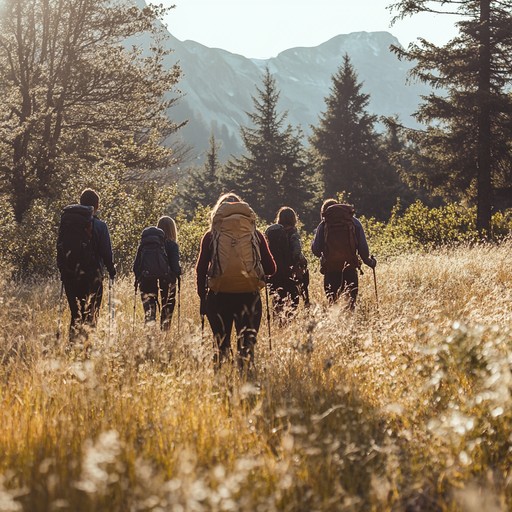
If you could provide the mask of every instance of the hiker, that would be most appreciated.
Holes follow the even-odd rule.
[[[170,325],[176,301],[176,287],[181,275],[181,270],[179,258],[179,250],[177,242],[177,231],[175,222],[171,217],[163,216],[158,220],[157,227],[153,226],[143,229],[133,268],[135,276],[135,290],[139,285],[145,317],[146,324],[155,322],[158,303],[158,296],[160,291],[161,304],[160,325],[162,330],[166,331],[170,329]]]
[[[279,209],[274,224],[267,228],[265,234],[267,238],[270,251],[277,265],[277,271],[269,281],[269,288],[272,296],[274,313],[282,324],[293,315],[299,304],[299,290],[306,291],[308,287],[304,287],[305,275],[307,268],[307,261],[302,252],[300,237],[296,227],[297,221],[297,214],[291,207],[284,206]]]
[[[250,365],[254,358],[254,347],[262,316],[262,304],[259,291],[265,286],[265,277],[275,274],[276,267],[264,236],[255,227],[256,216],[253,210],[235,194],[229,193],[220,196],[211,213],[211,227],[202,238],[200,251],[196,265],[197,283],[197,292],[201,301],[201,314],[206,315],[214,336],[214,362],[216,370],[231,355],[231,330],[234,322],[237,338],[237,361],[241,369]]]
[[[358,291],[358,271],[361,267],[360,259],[372,269],[377,265],[376,259],[370,255],[368,246],[362,225],[354,215],[355,211],[352,205],[340,204],[334,199],[326,199],[321,208],[321,222],[317,228],[311,248],[314,255],[321,258],[321,271],[324,275],[324,290],[328,299],[331,304],[337,301],[340,296],[344,296],[347,301],[347,305],[350,310],[354,310]]]
[[[69,332],[69,340],[71,344],[81,336],[87,339],[88,331],[83,327],[92,328],[96,326],[103,295],[103,278],[105,266],[112,281],[117,273],[114,266],[110,234],[106,223],[96,216],[99,209],[99,195],[93,190],[88,188],[83,191],[80,197],[80,205],[73,204],[65,207],[62,213],[57,243],[57,264],[71,313],[71,320]]]

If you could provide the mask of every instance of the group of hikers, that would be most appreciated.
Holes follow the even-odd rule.
[[[263,310],[260,292],[264,287],[271,295],[274,317],[282,324],[290,320],[297,310],[302,295],[305,306],[309,305],[309,273],[297,226],[297,215],[291,207],[283,206],[278,210],[275,222],[263,233],[256,228],[256,215],[250,206],[234,193],[227,193],[220,196],[211,213],[210,229],[203,236],[195,269],[197,290],[200,301],[200,315],[207,318],[214,337],[214,363],[217,368],[226,360],[232,358],[231,335],[234,326],[237,340],[236,359],[241,366],[252,363]],[[103,294],[103,278],[106,270],[112,283],[116,275],[109,231],[106,223],[98,218],[99,196],[93,189],[86,189],[81,194],[79,203],[63,208],[57,242],[57,262],[71,314],[69,341],[71,345],[96,325]],[[354,309],[358,292],[358,272],[362,262],[374,269],[377,261],[370,253],[363,228],[351,205],[341,204],[333,198],[322,203],[321,218],[311,245],[312,253],[319,258],[325,293],[330,305],[342,298],[350,311]],[[133,266],[135,278],[135,292],[140,291],[146,324],[155,324],[159,305],[161,330],[169,330],[176,302],[176,291],[180,284],[181,270],[176,223],[171,217],[161,216],[156,225],[143,229]]]

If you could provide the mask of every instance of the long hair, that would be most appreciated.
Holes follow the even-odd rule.
[[[280,224],[286,227],[295,227],[297,223],[297,215],[295,211],[291,207],[283,206],[278,210],[275,221],[276,224]]]
[[[213,219],[218,209],[223,203],[230,202],[236,203],[237,202],[242,202],[242,199],[236,194],[232,192],[228,192],[221,195],[214,206],[211,212],[211,216],[210,217],[211,223],[213,223]]]
[[[175,221],[171,217],[163,216],[158,220],[157,227],[163,230],[165,235],[165,239],[171,240],[177,242],[177,230]]]

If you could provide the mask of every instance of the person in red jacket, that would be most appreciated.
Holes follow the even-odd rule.
[[[203,236],[196,266],[197,290],[201,303],[201,315],[206,315],[214,336],[215,343],[214,362],[217,369],[224,360],[231,357],[231,331],[234,323],[237,339],[237,360],[240,367],[248,366],[254,361],[254,349],[262,315],[262,304],[259,290],[265,286],[265,276],[272,276],[276,271],[276,265],[263,235],[255,226],[256,217],[252,209],[234,193],[222,194],[211,212],[211,228]]]

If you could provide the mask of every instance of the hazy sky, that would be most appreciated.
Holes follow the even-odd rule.
[[[389,27],[392,15],[385,7],[397,0],[159,0],[152,3],[162,3],[166,6],[176,5],[166,20],[170,32],[180,40],[190,39],[210,47],[220,48],[252,58],[269,58],[288,48],[298,46],[316,46],[336,35],[359,31],[388,31],[397,37],[401,44],[405,46],[419,36],[437,44],[444,43],[455,34],[453,15],[419,15],[396,22],[393,27]]]

